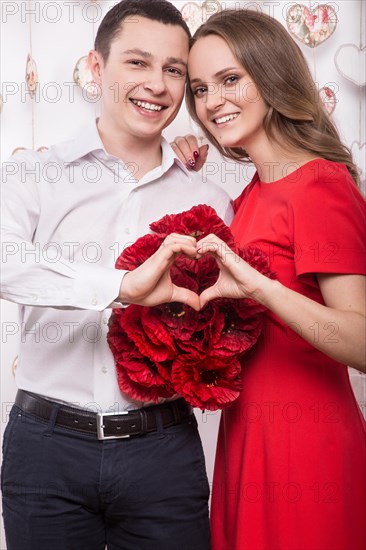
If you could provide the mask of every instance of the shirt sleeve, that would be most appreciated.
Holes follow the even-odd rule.
[[[39,196],[36,165],[38,158],[33,151],[27,151],[13,157],[3,165],[1,191],[1,254],[2,298],[16,303],[26,305],[67,309],[84,309],[100,311],[115,304],[114,300],[118,297],[121,281],[126,272],[112,268],[69,260],[62,257],[54,258],[43,251],[38,243],[34,243],[34,237],[41,214],[42,205]],[[27,169],[27,178],[19,176],[25,173],[24,165]]]
[[[304,175],[304,181],[294,185],[294,192],[289,205],[289,222],[292,226],[293,244],[295,251],[295,269],[298,277],[304,274],[311,273],[364,274],[366,265],[365,246],[365,223],[366,213],[365,202],[344,165],[324,161],[312,174]]]

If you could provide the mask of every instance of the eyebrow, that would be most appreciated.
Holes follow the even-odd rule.
[[[121,51],[121,55],[139,55],[144,58],[148,59],[153,57],[151,53],[151,52],[141,50],[141,49],[137,48],[133,48],[133,49],[126,50],[122,52]],[[187,63],[181,58],[171,57],[169,57],[165,60],[169,63],[174,64],[180,64],[184,66],[185,67],[187,67]]]
[[[238,69],[238,67],[228,67],[219,71],[212,76],[215,78],[217,78],[228,72],[235,70],[236,72]],[[190,79],[190,84],[196,83],[198,82],[202,82],[202,80],[200,78]]]
[[[150,52],[144,51],[138,48],[133,48],[135,49],[124,50],[126,51],[121,52],[121,55],[126,55],[135,54],[140,55],[145,58],[152,57],[152,55]]]

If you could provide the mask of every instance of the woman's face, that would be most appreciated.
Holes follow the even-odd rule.
[[[239,62],[223,38],[214,35],[199,38],[191,49],[188,66],[190,83],[195,101],[195,108],[198,118],[205,127],[223,147],[243,147],[250,156],[250,150],[261,145],[261,141],[267,139],[263,127],[263,120],[268,110],[268,106],[262,98],[256,86],[247,72]]]

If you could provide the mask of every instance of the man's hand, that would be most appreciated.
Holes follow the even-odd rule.
[[[171,233],[164,241],[160,247],[152,256],[136,269],[126,274],[123,279],[120,287],[119,300],[125,303],[131,303],[150,307],[164,303],[175,302],[180,302],[188,305],[198,311],[200,308],[200,303],[199,296],[191,290],[185,288],[179,287],[172,283],[170,272],[170,267],[173,263],[176,256],[180,254],[184,254],[190,258],[196,258],[197,254],[197,244],[195,238],[188,236]]]

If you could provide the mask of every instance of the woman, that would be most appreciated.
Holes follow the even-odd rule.
[[[351,389],[346,364],[365,371],[365,259],[364,250],[365,204],[356,186],[359,177],[349,151],[341,142],[336,129],[322,107],[308,68],[300,50],[279,22],[263,14],[245,10],[226,10],[213,16],[196,32],[189,60],[188,108],[193,119],[200,124],[210,141],[227,157],[253,163],[256,169],[254,179],[235,202],[236,213],[232,228],[239,246],[258,246],[268,254],[278,280],[269,280],[228,250],[225,244],[212,234],[197,243],[199,255],[209,251],[216,256],[222,272],[217,283],[201,295],[201,306],[217,297],[253,298],[268,307],[263,337],[243,363],[243,391],[237,401],[222,414],[216,459],[212,500],[212,533],[214,550],[359,550],[365,549],[365,496],[366,478],[365,425]],[[186,158],[192,157],[189,143],[180,138],[176,144]]]

